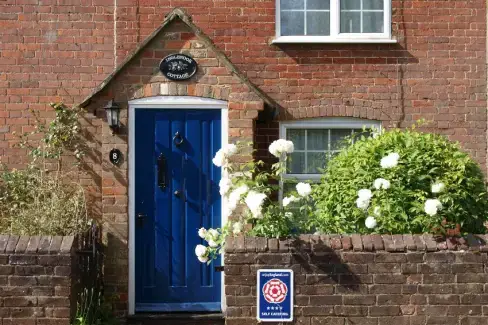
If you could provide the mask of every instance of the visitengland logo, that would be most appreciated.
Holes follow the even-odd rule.
[[[275,278],[268,281],[267,281],[263,287],[263,293],[265,300],[269,303],[279,303],[283,302],[286,298],[288,292],[288,288],[286,284],[280,280]]]

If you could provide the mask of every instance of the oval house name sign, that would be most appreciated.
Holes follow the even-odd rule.
[[[185,80],[189,79],[196,73],[197,69],[197,65],[196,61],[192,58],[186,55],[182,54],[172,54],[165,57],[160,63],[160,69],[164,76],[169,79],[174,81]]]

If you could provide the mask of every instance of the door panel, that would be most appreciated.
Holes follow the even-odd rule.
[[[136,220],[136,311],[219,311],[221,298],[221,274],[214,271],[214,265],[220,265],[220,261],[214,261],[212,266],[199,263],[194,254],[195,245],[202,243],[196,232],[200,228],[220,227],[221,215],[221,200],[218,189],[221,170],[212,164],[211,159],[221,145],[221,125],[220,110],[161,110],[137,109],[135,116],[136,155],[135,160],[135,202],[136,214],[144,215],[143,219]],[[167,186],[163,188],[159,187],[160,173],[165,173]],[[166,161],[165,170],[158,169],[158,159],[161,155]],[[173,139],[178,131],[182,138]]]

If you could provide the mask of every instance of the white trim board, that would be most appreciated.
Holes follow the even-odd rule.
[[[128,181],[129,185],[129,209],[128,213],[129,223],[129,238],[128,242],[129,248],[129,268],[128,307],[128,315],[135,315],[135,214],[135,204],[134,200],[135,194],[135,185],[134,181],[135,177],[135,109],[221,109],[221,137],[222,147],[228,143],[228,104],[226,101],[190,96],[156,96],[154,97],[137,99],[129,101],[128,115],[129,133],[128,163],[129,177]],[[225,296],[224,275],[222,272],[221,299],[222,311],[225,311]],[[222,218],[222,226],[227,222],[227,216],[223,213],[225,204],[225,200],[221,200]],[[222,265],[224,259],[222,253]]]

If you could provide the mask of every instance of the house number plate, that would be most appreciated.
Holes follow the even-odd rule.
[[[121,160],[122,154],[120,150],[118,149],[112,149],[109,154],[109,158],[111,163],[115,165],[119,164],[120,160]]]

